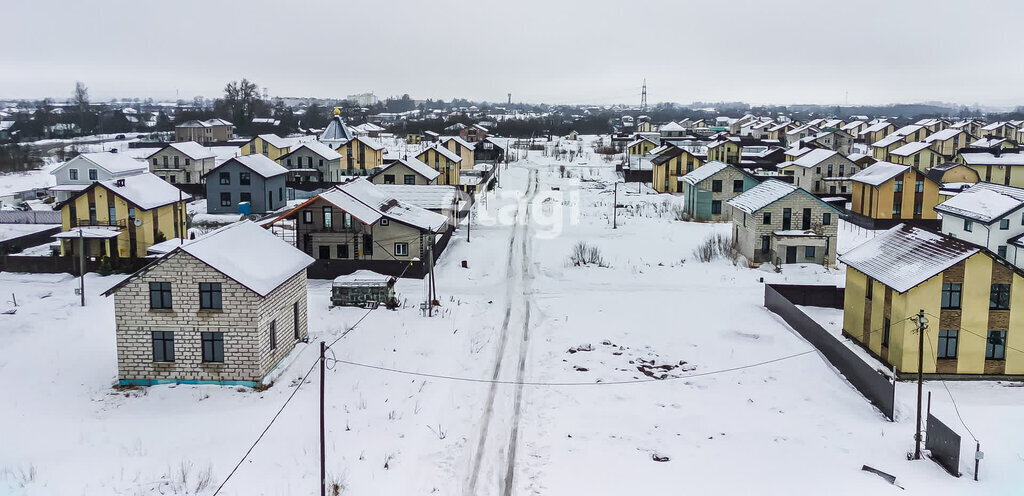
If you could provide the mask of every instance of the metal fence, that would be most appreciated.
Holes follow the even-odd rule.
[[[930,451],[930,457],[952,475],[956,477],[960,477],[959,462],[961,447],[961,440],[960,436],[929,412],[926,425],[927,432],[925,448]]]
[[[0,271],[24,273],[69,273],[75,275],[79,274],[78,257],[72,256],[34,256],[0,255]],[[144,258],[133,259],[111,260],[112,270],[124,273],[132,273],[153,260]],[[86,272],[96,272],[100,269],[101,263],[100,259],[86,259]]]
[[[32,211],[0,210],[0,224],[61,224],[61,212],[49,210]]]
[[[774,285],[766,284],[764,304],[767,309],[777,314],[799,334],[810,343],[859,391],[891,421],[894,417],[894,383],[863,360],[843,343],[795,306],[783,293],[793,295],[798,291],[792,286],[782,286],[777,290]],[[822,293],[821,286],[810,286],[806,294]],[[835,298],[834,294],[828,298]]]

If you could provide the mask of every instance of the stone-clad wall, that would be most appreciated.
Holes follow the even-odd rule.
[[[259,340],[258,345],[261,376],[270,372],[294,347],[296,342],[305,338],[308,332],[307,317],[307,302],[306,271],[302,270],[263,298],[259,306]],[[277,347],[274,351],[270,349],[270,337],[269,333],[270,323],[276,319]],[[298,303],[298,317],[299,339],[295,339],[294,311],[292,306]]]
[[[301,336],[305,336],[306,303],[305,270],[298,274],[264,298],[184,252],[179,251],[119,289],[114,296],[117,336],[119,379],[125,383],[144,383],[148,381],[172,381],[257,382],[294,347],[291,303],[299,301]],[[171,363],[153,363],[152,331],[174,331],[175,362]],[[224,363],[202,363],[201,332],[224,332]],[[149,309],[149,282],[172,282],[172,310]],[[200,310],[199,282],[220,282],[222,286],[222,310]],[[271,317],[260,318],[261,310],[278,308],[278,349],[272,358],[269,352],[269,338],[266,333]]]

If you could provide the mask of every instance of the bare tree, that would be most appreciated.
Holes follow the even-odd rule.
[[[233,119],[237,126],[241,123],[249,123],[255,115],[257,102],[260,102],[259,88],[256,84],[244,78],[239,82],[233,81],[227,84],[224,89],[225,95],[224,100],[230,110]]]
[[[80,81],[76,81],[72,99],[72,103],[76,106],[79,119],[80,131],[84,133],[86,126],[85,121],[89,106],[89,98],[88,89],[84,83]]]

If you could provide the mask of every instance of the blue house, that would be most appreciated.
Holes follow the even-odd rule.
[[[725,222],[731,220],[724,207],[727,201],[757,185],[759,181],[747,172],[740,168],[720,161],[711,161],[701,166],[680,178],[684,194],[684,211],[691,219],[701,221]]]
[[[261,154],[253,154],[231,158],[204,175],[206,189],[208,213],[240,213],[262,214],[275,211],[286,204],[285,191],[288,169]],[[248,213],[238,205],[248,202]]]

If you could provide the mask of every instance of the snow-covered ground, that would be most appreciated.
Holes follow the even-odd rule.
[[[898,385],[898,422],[888,422],[778,317],[764,309],[761,280],[841,284],[842,272],[789,264],[778,273],[723,262],[699,263],[692,252],[707,234],[730,231],[729,225],[673,221],[672,210],[682,199],[618,185],[618,228],[612,229],[614,163],[584,153],[583,166],[533,152],[500,173],[501,187],[478,205],[469,243],[462,227],[437,265],[441,315],[423,317],[417,306],[424,293],[423,281],[401,280],[397,290],[406,304],[398,311],[375,310],[332,349],[332,369],[326,374],[328,479],[343,482],[346,494],[543,495],[600,495],[677,493],[732,494],[859,494],[1000,495],[1020,492],[1024,434],[1014,428],[1024,409],[1024,389],[1000,383],[949,383],[965,421],[984,444],[981,482],[972,482],[970,438],[959,425],[941,383],[931,383],[933,410],[966,437],[961,479],[953,479],[931,461],[907,462],[906,452],[913,449],[913,385]],[[0,274],[0,311],[13,308],[6,295],[17,294],[17,313],[0,316],[0,389],[6,393],[0,417],[0,494],[183,494],[181,478],[194,487],[210,474],[203,495],[221,483],[315,362],[319,340],[331,341],[366,314],[362,309],[328,307],[329,282],[310,281],[310,345],[299,344],[265,391],[209,386],[164,386],[118,391],[111,301],[98,295],[124,276],[86,276],[87,306],[80,307],[71,275]],[[318,491],[318,374],[314,372],[220,494],[309,494]],[[580,240],[599,249],[603,265],[575,266],[568,259]],[[840,252],[867,238],[870,233],[840,228]],[[906,492],[860,470],[864,463],[892,473]]]

